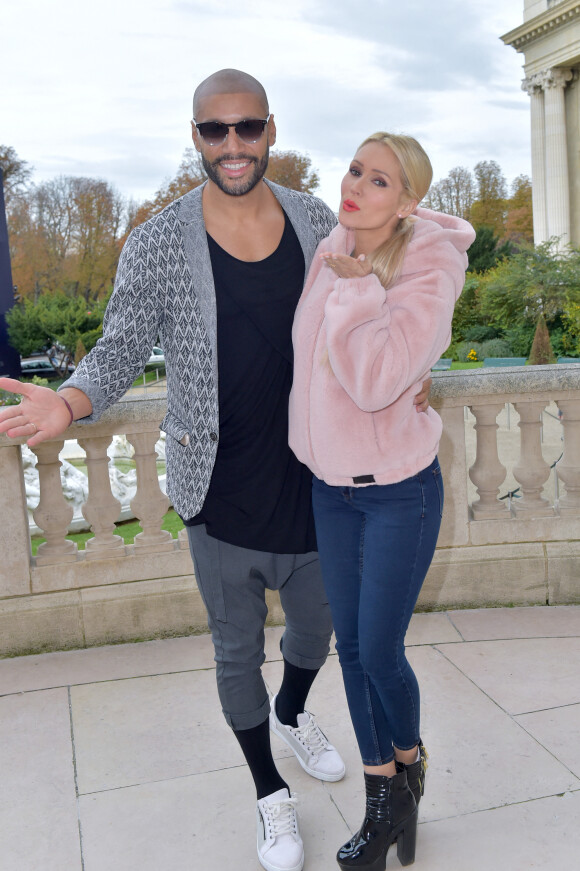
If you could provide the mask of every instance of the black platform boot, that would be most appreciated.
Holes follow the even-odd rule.
[[[417,808],[413,794],[408,785],[406,770],[389,777],[364,774],[366,793],[366,812],[363,824],[358,833],[338,851],[337,860],[340,867],[344,871],[355,869],[362,871],[384,871],[388,849],[392,843],[397,842],[397,854],[402,866],[413,864],[415,857],[417,822]]]
[[[419,805],[420,800],[424,793],[426,770],[428,766],[427,760],[429,755],[420,739],[418,746],[420,757],[415,763],[409,764],[405,764],[396,760],[396,769],[398,773],[403,771],[407,771],[407,776],[408,784],[414,796],[417,805]]]

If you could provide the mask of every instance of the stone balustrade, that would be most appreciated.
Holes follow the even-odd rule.
[[[65,537],[73,514],[62,493],[59,468],[63,439],[44,442],[35,449],[41,498],[32,516],[46,539],[32,558],[19,444],[0,435],[0,654],[98,644],[206,630],[205,613],[196,585],[185,530],[174,541],[161,525],[169,501],[158,484],[155,446],[166,405],[163,394],[122,400],[94,425],[71,425],[66,438],[76,438],[86,454],[89,494],[82,511],[94,534],[83,552]],[[424,609],[511,604],[580,602],[580,364],[438,373],[433,382],[432,403],[442,416],[444,429],[439,454],[445,486],[445,508],[438,548],[418,605]],[[114,434],[125,434],[135,450],[137,489],[131,507],[143,530],[130,546],[114,532],[121,506],[110,490],[107,449]],[[543,488],[552,471],[543,456],[541,413],[554,401],[562,414],[562,456],[557,466],[558,484],[555,498],[547,499]],[[508,402],[514,410],[520,432],[519,455],[511,470],[505,467],[498,452],[498,417]],[[466,409],[475,420],[475,460],[468,468]],[[499,498],[509,473],[518,484],[519,499]],[[282,620],[279,602],[274,594],[268,599],[272,621]]]

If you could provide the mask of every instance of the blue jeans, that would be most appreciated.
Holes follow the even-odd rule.
[[[440,468],[436,458],[429,467],[400,483],[359,487],[330,486],[315,478],[313,485],[313,501],[320,561],[337,640],[337,646],[349,708],[363,763],[370,766],[384,765],[394,758],[393,745],[402,750],[412,749],[420,739],[420,698],[417,680],[405,654],[404,638],[421,588],[433,556],[440,527],[443,505],[443,488]]]

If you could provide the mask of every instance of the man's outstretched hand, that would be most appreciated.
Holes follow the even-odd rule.
[[[0,389],[16,394],[20,394],[22,398],[18,405],[0,408],[0,433],[5,433],[11,438],[25,438],[29,447],[33,447],[48,439],[55,438],[65,432],[71,421],[70,411],[60,395],[49,388],[29,383],[24,383],[14,379],[0,377]],[[78,394],[85,399],[89,406],[87,413],[90,413],[90,401],[81,391],[72,388],[67,391],[67,402],[71,402],[69,394]]]

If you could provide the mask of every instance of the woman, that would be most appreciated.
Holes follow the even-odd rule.
[[[417,415],[412,403],[423,379],[450,342],[453,309],[464,283],[468,248],[476,235],[467,221],[416,207],[429,188],[433,169],[421,145],[410,137],[377,132],[361,144],[342,183],[339,224],[320,245],[299,304],[294,325],[295,371],[290,403],[290,444],[296,454],[314,473],[313,498],[319,553],[334,624],[347,698],[363,764],[367,800],[365,819],[359,832],[337,852],[341,869],[384,869],[388,848],[396,839],[399,859],[404,866],[414,861],[418,803],[423,792],[426,754],[420,739],[419,688],[404,651],[405,633],[435,549],[443,506],[443,488],[436,454],[443,425],[433,408]]]

